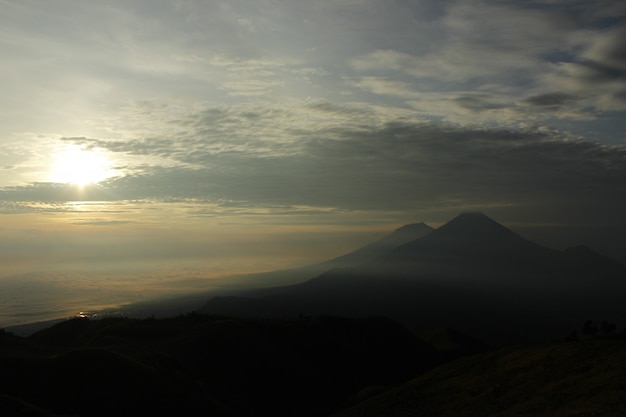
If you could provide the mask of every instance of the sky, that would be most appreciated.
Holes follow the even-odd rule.
[[[626,257],[626,2],[560,0],[492,1],[326,0],[150,1],[0,0],[0,215],[0,286],[51,294],[82,291],[89,300],[104,292],[136,295],[195,289],[207,277],[311,263],[345,253],[403,224],[423,221],[436,227],[463,211],[480,211],[537,242],[560,249],[582,242],[612,257]]]

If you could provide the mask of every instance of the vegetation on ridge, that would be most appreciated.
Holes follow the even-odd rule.
[[[441,363],[445,356],[433,349],[396,323],[383,318],[348,319],[333,317],[312,317],[293,320],[255,320],[192,314],[168,319],[71,319],[24,339],[5,333],[0,342],[0,365],[3,375],[0,391],[5,397],[0,407],[8,407],[6,398],[16,399],[29,406],[60,415],[94,416],[163,414],[186,415],[198,413],[227,416],[293,415],[308,416],[327,415],[360,390],[371,385],[395,385]]]
[[[541,417],[582,417],[624,415],[626,411],[626,343],[622,340],[588,340],[579,342],[562,342],[538,347],[502,349],[460,359],[437,368],[397,388],[384,392],[340,413],[335,417],[370,417],[384,415],[388,417],[427,416],[449,417],[514,417],[526,416]]]

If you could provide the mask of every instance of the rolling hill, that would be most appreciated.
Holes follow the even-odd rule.
[[[450,362],[424,374],[400,386],[369,397],[365,396],[360,402],[338,414],[334,417],[371,417],[384,415],[390,417],[427,416],[450,417],[514,417],[522,416],[545,417],[583,417],[624,415],[626,411],[625,393],[626,381],[626,343],[622,340],[596,340],[492,351]]]
[[[0,330],[0,415],[12,416],[48,417],[67,416],[207,415],[229,417],[285,416],[390,417],[432,415],[441,416],[610,416],[626,414],[626,341],[624,332],[602,331],[601,336],[586,335],[579,340],[542,345],[489,350],[466,336],[454,331],[431,333],[428,344],[397,323],[381,317],[354,319],[328,316],[306,317],[289,320],[246,319],[193,313],[165,319],[108,318],[97,320],[76,317],[24,338]]]
[[[350,319],[324,316],[287,320],[257,320],[193,314],[166,319],[141,319],[113,318],[94,320],[83,318],[68,320],[24,338],[0,331],[0,414],[8,416],[56,416],[67,415],[84,417],[161,415],[262,416],[312,416],[328,415],[339,408],[347,399],[368,386],[394,386],[442,363],[451,356],[435,350],[397,323],[384,318]]]

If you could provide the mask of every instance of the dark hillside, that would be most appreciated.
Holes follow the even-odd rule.
[[[384,256],[401,246],[407,243],[423,237],[431,233],[434,229],[424,223],[415,223],[405,225],[397,229],[392,233],[376,241],[362,247],[350,253],[333,259],[323,263],[327,269],[342,267],[351,267],[368,262],[379,257]]]
[[[23,339],[5,333],[0,343],[0,368],[3,374],[0,385],[0,408],[21,407],[59,415],[96,416],[180,415],[247,416],[326,416],[366,386],[393,386],[441,363],[447,356],[426,344],[395,322],[382,318],[349,319],[334,317],[304,317],[294,320],[250,320],[194,314],[169,319],[71,319]]]
[[[450,417],[511,417],[515,416],[554,417],[576,416],[581,417],[626,415],[626,342],[613,340],[589,340],[579,342],[554,344],[541,347],[499,350],[456,360],[431,371],[399,387],[379,394],[335,416],[340,417],[371,417],[383,415],[389,417],[427,416]]]

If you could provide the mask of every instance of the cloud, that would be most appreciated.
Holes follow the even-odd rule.
[[[570,42],[574,47],[571,55],[555,62],[546,73],[537,76],[537,83],[541,88],[561,91],[567,94],[576,95],[579,99],[579,111],[598,114],[610,111],[622,111],[626,109],[615,93],[626,88],[626,52],[623,46],[623,39],[626,34],[623,25],[624,15],[615,18],[616,22],[606,27],[581,30],[573,36],[574,40]]]
[[[583,53],[583,57],[595,62],[599,62],[608,67],[616,69],[626,70],[626,47],[623,41],[626,36],[626,30],[622,25],[617,25],[608,30],[597,35],[593,40],[592,44],[588,50]]]
[[[551,92],[553,93],[548,93],[532,96],[522,100],[523,103],[544,108],[547,107],[559,107],[576,101],[577,97],[573,95],[561,92]]]
[[[469,110],[473,112],[480,112],[486,110],[494,109],[498,109],[504,107],[501,103],[496,103],[490,95],[482,94],[475,94],[473,95],[464,95],[453,99],[456,104],[461,107],[465,109]]]
[[[209,108],[167,121],[177,133],[170,136],[112,141],[84,137],[66,138],[62,141],[86,147],[100,148],[121,157],[130,155],[151,162],[129,167],[125,175],[82,189],[65,185],[45,183],[3,188],[0,196],[12,210],[65,210],[61,203],[74,200],[137,202],[175,205],[191,216],[220,216],[239,213],[277,215],[310,213],[316,217],[332,211],[371,211],[462,210],[469,207],[507,207],[512,212],[564,212],[560,216],[590,220],[599,213],[606,219],[621,223],[621,210],[625,209],[626,152],[623,146],[606,146],[551,129],[506,129],[495,126],[473,127],[415,118],[386,117],[377,109],[363,105],[340,105],[325,101],[314,101],[291,107],[241,106]],[[449,101],[471,113],[501,111],[491,95],[468,94]],[[541,108],[568,104],[572,97],[559,92],[527,97],[526,105]],[[19,205],[35,201],[44,202],[45,206]]]
[[[614,121],[625,108],[624,86],[623,8],[604,1],[591,5],[584,2],[397,2],[365,1],[356,2],[282,3],[224,2],[132,3],[113,2],[110,6],[63,8],[13,8],[12,36],[25,50],[13,71],[27,70],[41,84],[26,91],[27,101],[48,111],[27,112],[31,122],[43,114],[55,123],[32,123],[33,130],[50,143],[63,136],[63,143],[104,150],[115,157],[121,176],[83,191],[30,178],[2,190],[2,197],[13,204],[28,201],[56,202],[79,198],[90,199],[182,201],[193,198],[233,209],[224,202],[237,202],[246,207],[325,207],[339,210],[406,208],[416,205],[475,204],[482,196],[492,204],[519,204],[523,193],[538,201],[550,194],[536,172],[555,180],[555,198],[570,189],[566,178],[577,178],[581,184],[591,184],[586,175],[599,180],[594,189],[608,189],[614,174],[624,172],[587,159],[591,151],[601,160],[612,160],[620,148],[570,142],[598,129],[591,121],[609,120],[615,144],[624,133]],[[2,165],[15,167],[10,173],[35,172],[45,165],[45,149],[27,157],[14,150]],[[40,42],[46,47],[43,69],[34,64],[40,51]],[[583,173],[569,172],[578,163]],[[562,167],[568,174],[554,178]],[[59,25],[42,25],[47,19]],[[79,18],[74,27],[65,24]]]
[[[559,204],[565,207],[580,199],[580,192],[595,196],[595,202],[608,201],[624,206],[616,188],[626,174],[623,148],[606,147],[586,141],[573,141],[557,133],[519,132],[496,130],[467,129],[434,123],[387,123],[371,130],[331,129],[325,139],[322,131],[299,139],[300,152],[259,158],[250,153],[232,154],[200,170],[177,169],[153,171],[153,176],[131,179],[129,184],[142,184],[139,188],[143,190],[157,189],[163,192],[171,182],[174,196],[204,197],[213,196],[224,200],[245,201],[251,205],[269,206],[276,204],[290,206],[333,207],[351,210],[413,209],[418,207],[446,205],[449,200],[464,204],[511,204],[520,206],[550,204]],[[237,165],[236,170],[226,168]]]
[[[393,96],[408,99],[419,97],[419,92],[413,90],[413,86],[411,84],[398,80],[382,77],[364,77],[354,82],[353,81],[352,85],[369,92],[376,94]]]
[[[350,65],[355,69],[359,71],[363,71],[392,70],[416,77],[434,77],[439,76],[436,66],[432,65],[427,59],[421,59],[417,56],[395,50],[387,49],[373,51],[366,55],[354,58],[350,61]]]
[[[623,103],[614,92],[624,90],[626,81],[624,51],[624,7],[605,2],[596,4],[549,2],[477,2],[451,1],[431,23],[430,33],[438,33],[439,37],[429,39],[428,47],[420,46],[402,49],[379,49],[349,59],[350,66],[362,75],[359,81],[350,83],[354,87],[383,96],[406,100],[409,105],[432,117],[467,124],[496,123],[500,120],[502,126],[510,126],[521,121],[563,125],[563,120],[577,121],[598,119],[604,112],[624,110]],[[616,128],[608,141],[615,142],[623,138]]]
[[[567,76],[571,77],[576,81],[584,85],[596,85],[623,81],[626,77],[626,69],[621,68],[603,63],[598,61],[586,60],[572,63],[563,63],[559,66]]]
[[[94,226],[110,226],[125,225],[133,223],[134,222],[126,221],[104,220],[91,220],[87,221],[80,221],[72,223],[75,225]]]

